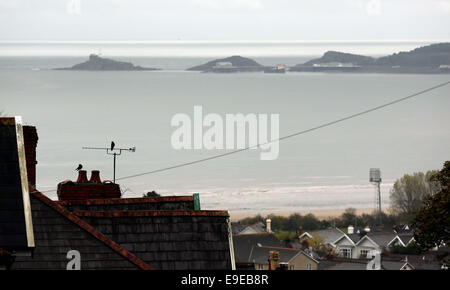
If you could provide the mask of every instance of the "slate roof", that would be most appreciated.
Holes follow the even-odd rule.
[[[258,264],[268,264],[269,252],[271,251],[275,251],[279,252],[279,263],[287,263],[298,254],[302,254],[314,261],[314,259],[304,252],[302,250],[290,248],[277,247],[259,246],[254,246],[251,251],[249,259],[250,262]]]
[[[379,232],[371,232],[367,233],[367,236],[378,245],[381,247],[387,247],[388,244],[395,238],[397,234],[392,232],[391,233],[385,232],[377,233]]]
[[[324,270],[366,270],[367,264],[365,263],[347,262],[339,262],[339,263],[332,265],[323,269]]]
[[[258,234],[234,235],[233,238],[233,242],[234,254],[236,263],[246,263],[251,262],[249,259],[251,250],[253,247],[258,245],[265,246],[279,247],[283,247],[282,242],[276,238],[274,234],[268,233],[262,233]]]
[[[357,243],[363,236],[363,235],[356,233],[352,234],[347,234],[348,237],[355,243]]]
[[[396,261],[382,260],[381,265],[382,269],[387,270],[401,270],[401,269],[405,264],[405,262],[403,261]]]
[[[409,233],[402,233],[398,234],[398,236],[404,244],[405,245],[407,245],[411,240],[414,236],[415,235],[411,232],[407,232]]]
[[[414,270],[441,270],[441,265],[436,261],[432,261],[426,262],[416,261],[412,262],[408,261],[409,264],[413,266]]]
[[[175,207],[177,197],[169,198],[143,198],[143,204],[139,204],[138,199],[106,200],[89,200],[73,202],[58,202],[52,201],[34,189],[30,189],[32,198],[32,208],[33,218],[37,221],[34,227],[36,239],[36,248],[34,258],[18,257],[13,265],[13,269],[65,269],[67,263],[66,252],[73,248],[81,252],[81,269],[162,269],[182,270],[205,269],[231,269],[232,266],[228,235],[228,211],[158,210],[127,210],[129,206],[145,208],[162,208]],[[120,210],[99,211],[91,210],[90,206],[107,209],[108,205]],[[185,203],[194,198],[190,197],[180,197],[180,207],[185,207]],[[62,205],[88,209],[70,211]],[[169,205],[163,205],[166,201]]]
[[[131,253],[107,237],[97,230],[39,192],[30,188],[31,204],[36,246],[32,257],[17,257],[11,268],[14,269],[65,270],[68,262],[66,255],[69,250],[78,250],[81,255],[81,269],[106,269],[110,270],[119,269],[151,269],[151,267]]]
[[[336,228],[329,228],[331,229],[326,229],[309,232],[313,236],[319,236],[323,238],[324,240],[324,244],[330,244],[334,243],[337,239],[344,235],[344,233],[340,230]]]
[[[262,233],[266,232],[266,228],[265,224],[261,222],[258,222],[250,225],[246,225],[236,224],[232,226],[233,228],[233,234],[251,234]]]
[[[354,259],[346,259],[341,258],[333,260],[321,261],[320,261],[318,267],[319,265],[319,270],[366,270],[367,264],[370,260]]]
[[[320,260],[318,266],[317,270],[326,270],[326,269],[338,264],[339,263],[340,263],[339,261],[329,260]]]
[[[231,269],[231,262],[230,249],[228,241],[228,228],[227,223],[228,213],[221,211],[206,211],[163,210],[157,211],[75,211],[74,213],[144,261],[153,268],[164,270],[170,270]]]
[[[233,223],[232,226],[232,234],[235,235],[240,233],[248,226],[246,225],[245,225],[237,223]]]

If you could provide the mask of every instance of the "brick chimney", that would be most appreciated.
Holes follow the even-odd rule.
[[[121,193],[119,185],[111,182],[102,182],[100,178],[100,171],[96,170],[92,170],[90,180],[87,179],[87,172],[84,170],[80,170],[78,174],[79,174],[76,182],[71,181],[67,180],[58,184],[57,196],[60,201],[67,200],[76,200],[99,199],[121,198]]]
[[[36,127],[32,126],[23,126],[24,143],[26,160],[27,171],[28,179],[29,184],[35,187],[36,185],[36,163],[37,165],[36,156],[36,150],[38,138]]]
[[[279,267],[279,252],[277,251],[269,251],[269,261],[268,259],[269,265],[269,270],[277,270]]]

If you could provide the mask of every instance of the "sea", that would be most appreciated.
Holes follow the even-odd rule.
[[[58,183],[67,179],[77,180],[76,166],[81,163],[86,170],[100,170],[101,179],[113,179],[113,157],[104,150],[88,150],[81,147],[108,147],[113,140],[118,148],[136,147],[135,152],[124,151],[117,158],[117,178],[153,171],[225,153],[231,150],[175,150],[171,144],[171,136],[175,129],[171,124],[172,117],[179,112],[193,117],[194,106],[202,106],[204,114],[280,114],[280,137],[301,131],[348,116],[428,88],[449,80],[449,75],[329,73],[290,72],[283,74],[245,73],[223,74],[191,72],[184,69],[218,58],[234,55],[249,57],[264,65],[284,64],[292,66],[319,56],[329,50],[335,50],[377,56],[413,49],[431,43],[424,41],[294,41],[290,42],[198,41],[27,41],[0,42],[0,109],[3,115],[20,115],[25,124],[36,125],[39,137],[37,152],[37,188],[53,199],[57,199],[56,188]],[[352,208],[361,209],[375,208],[376,187],[369,182],[369,168],[380,168],[382,177],[381,190],[382,208],[389,209],[389,194],[394,182],[405,174],[442,168],[444,161],[450,159],[450,86],[446,86],[397,104],[337,124],[281,141],[278,160],[260,160],[260,150],[250,150],[187,166],[118,181],[125,197],[137,197],[154,190],[162,195],[188,195],[199,193],[202,208],[227,210],[232,214],[242,214],[303,212]],[[161,68],[157,71],[60,71],[51,69],[71,66],[84,61],[92,53],[142,66]]]

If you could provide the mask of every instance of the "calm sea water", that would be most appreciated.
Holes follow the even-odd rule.
[[[118,147],[137,147],[135,154],[126,152],[118,157],[118,177],[149,171],[226,152],[222,150],[173,150],[169,139],[174,129],[169,124],[175,113],[186,113],[193,116],[193,105],[202,105],[205,113],[278,113],[280,117],[280,135],[285,135],[337,119],[415,92],[448,80],[446,75],[332,74],[310,73],[265,74],[261,73],[209,74],[182,71],[188,67],[202,63],[212,58],[188,56],[152,57],[148,56],[118,57],[138,65],[160,67],[166,70],[150,72],[93,72],[55,71],[48,68],[71,66],[82,61],[87,57],[71,56],[30,56],[26,57],[0,57],[0,109],[11,115],[21,115],[25,123],[37,126],[39,136],[37,181],[39,190],[54,189],[59,181],[76,178],[75,167],[81,162],[87,170],[99,169],[103,179],[112,179],[112,158],[101,151],[81,150],[82,146],[108,146],[113,139]],[[125,197],[140,196],[145,192],[153,190],[163,194],[183,194],[199,192],[203,209],[228,209],[232,213],[253,212],[273,212],[374,207],[375,188],[368,182],[368,168],[379,167],[383,171],[382,198],[384,207],[389,207],[389,191],[394,181],[405,173],[441,168],[444,161],[450,159],[450,87],[445,87],[399,104],[343,123],[281,142],[279,159],[272,161],[260,161],[258,151],[254,150],[178,169],[121,181]],[[305,61],[309,56],[255,56],[256,60],[264,64],[284,63],[291,65]],[[56,198],[56,193],[49,192],[50,198]]]

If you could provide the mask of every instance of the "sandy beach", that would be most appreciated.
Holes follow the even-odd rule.
[[[244,218],[249,217],[253,217],[259,214],[263,216],[266,216],[270,214],[273,214],[286,217],[292,214],[297,213],[302,214],[300,215],[305,215],[310,213],[315,215],[318,219],[324,219],[336,217],[340,216],[346,209],[328,209],[326,210],[322,210],[300,211],[302,212],[296,211],[285,211],[273,212],[245,213],[240,212],[236,213],[230,212],[231,221],[237,221]],[[364,213],[369,214],[373,212],[373,208],[365,208],[361,209],[356,209],[356,213],[359,215]]]

